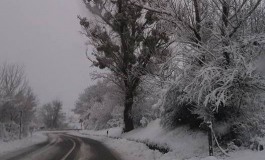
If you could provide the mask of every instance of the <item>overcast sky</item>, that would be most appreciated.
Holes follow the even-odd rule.
[[[65,109],[69,111],[74,105],[79,93],[92,82],[89,77],[89,73],[92,70],[91,65],[85,57],[85,50],[84,39],[78,32],[80,28],[78,21],[76,17],[80,14],[81,6],[79,0],[0,0],[0,63],[6,62],[17,63],[24,66],[30,84],[37,95],[41,103],[44,103],[50,101],[55,98],[59,98],[63,101]]]

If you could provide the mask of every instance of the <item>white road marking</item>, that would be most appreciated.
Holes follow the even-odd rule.
[[[74,140],[70,139],[73,143],[73,147],[71,149],[61,160],[64,160],[72,153],[76,146],[76,144]]]
[[[31,153],[26,157],[20,160],[27,160],[31,159],[29,160],[41,159],[41,157],[45,157],[43,155],[58,143],[61,141],[59,137],[58,136],[54,136],[52,141],[48,144],[44,146],[46,147],[41,148],[41,149]]]

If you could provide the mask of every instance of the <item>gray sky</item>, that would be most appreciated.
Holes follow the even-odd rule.
[[[47,102],[55,98],[60,98],[64,103],[65,107],[68,111],[73,107],[74,103],[77,98],[79,93],[87,86],[92,83],[89,77],[89,73],[92,70],[91,65],[85,56],[85,51],[84,38],[77,32],[81,29],[76,15],[80,14],[81,6],[79,0],[0,0],[0,63],[7,62],[17,63],[23,65],[29,81],[34,91],[38,96],[41,103]]]

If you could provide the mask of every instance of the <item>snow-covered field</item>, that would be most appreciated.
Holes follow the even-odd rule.
[[[30,136],[26,138],[24,138],[20,140],[18,140],[7,142],[0,141],[0,155],[5,154],[9,152],[17,150],[31,146],[35,144],[37,144],[43,142],[47,140],[47,136],[46,136],[41,132],[37,132],[33,134],[32,137]]]

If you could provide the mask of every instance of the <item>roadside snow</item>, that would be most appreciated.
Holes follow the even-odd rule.
[[[29,137],[19,140],[12,141],[8,142],[4,142],[0,141],[0,155],[6,154],[6,153],[10,152],[24,148],[37,144],[43,142],[47,140],[47,136],[46,136],[41,132],[37,132],[33,134],[31,138],[29,135]]]
[[[107,136],[107,132],[108,130],[108,135],[111,137],[121,137],[122,135],[122,128],[118,127],[114,128],[113,128],[102,130],[97,131],[91,130],[84,130],[80,131],[80,133],[89,135],[105,136]]]
[[[201,160],[264,160],[265,158],[265,151],[260,151],[244,150],[239,150],[241,151],[236,151],[229,154],[230,156],[231,157],[221,158],[218,159],[214,157],[208,157]]]
[[[107,147],[112,149],[112,150],[120,155],[122,160],[152,160],[159,159],[162,155],[160,152],[151,150],[145,145],[141,143],[134,142],[123,139],[114,139],[104,138],[99,141],[105,142],[104,143]]]
[[[207,135],[201,132],[196,132],[192,131],[186,127],[180,127],[174,130],[166,130],[162,128],[159,124],[161,120],[156,120],[152,122],[145,128],[138,128],[128,133],[122,134],[122,128],[113,128],[106,130],[95,131],[87,130],[80,131],[78,134],[79,135],[95,139],[100,141],[105,144],[111,149],[115,152],[122,156],[123,160],[265,160],[265,151],[260,152],[248,150],[242,150],[229,153],[230,157],[208,157],[208,144]],[[162,146],[167,146],[173,151],[163,154],[158,151],[150,150],[145,144],[137,142],[142,142],[156,144]],[[109,136],[111,138],[106,138],[108,130]],[[114,137],[119,139],[111,139]]]
[[[163,129],[160,125],[160,120],[158,119],[148,124],[148,126],[144,128],[138,128],[126,134],[122,134],[122,128],[113,128],[106,130],[95,131],[87,130],[80,131],[81,134],[85,135],[89,135],[106,136],[108,131],[109,137],[124,138],[117,141],[123,141],[120,143],[137,143],[133,142],[127,140],[133,140],[139,142],[139,141],[144,142],[150,144],[156,144],[159,146],[168,147],[173,151],[166,153],[161,157],[155,159],[165,159],[169,160],[177,158],[181,160],[184,159],[188,159],[194,157],[206,157],[208,153],[208,146],[207,135],[201,132],[196,132],[192,131],[187,127],[180,127],[174,130],[167,130]],[[139,143],[144,146],[149,150],[150,150],[145,144]]]
[[[213,156],[211,156],[207,157],[200,160],[219,160],[217,158]]]
[[[70,134],[82,137],[85,137],[93,139],[101,142],[105,145],[110,149],[111,149],[113,153],[117,155],[123,160],[182,160],[175,157],[177,156],[172,153],[163,154],[156,150],[150,150],[145,144],[131,141],[124,139],[115,139],[109,138],[102,136],[95,136],[85,135],[81,133],[72,133],[74,132],[70,133]],[[195,160],[199,160],[197,159],[192,159]]]
[[[132,131],[123,135],[124,138],[135,139],[143,140],[144,141],[146,140],[151,142],[162,146],[167,145],[176,154],[178,158],[185,159],[187,159],[196,156],[204,157],[207,156],[208,152],[208,146],[207,135],[201,132],[196,131],[192,131],[187,127],[183,126],[173,130],[167,130],[163,129],[160,125],[160,121],[159,119],[150,123],[147,127],[143,128],[139,128]]]
[[[227,158],[224,160],[264,160],[265,158],[265,151],[260,151],[244,150],[240,150],[242,151],[237,151],[233,153],[229,154],[232,156]]]

